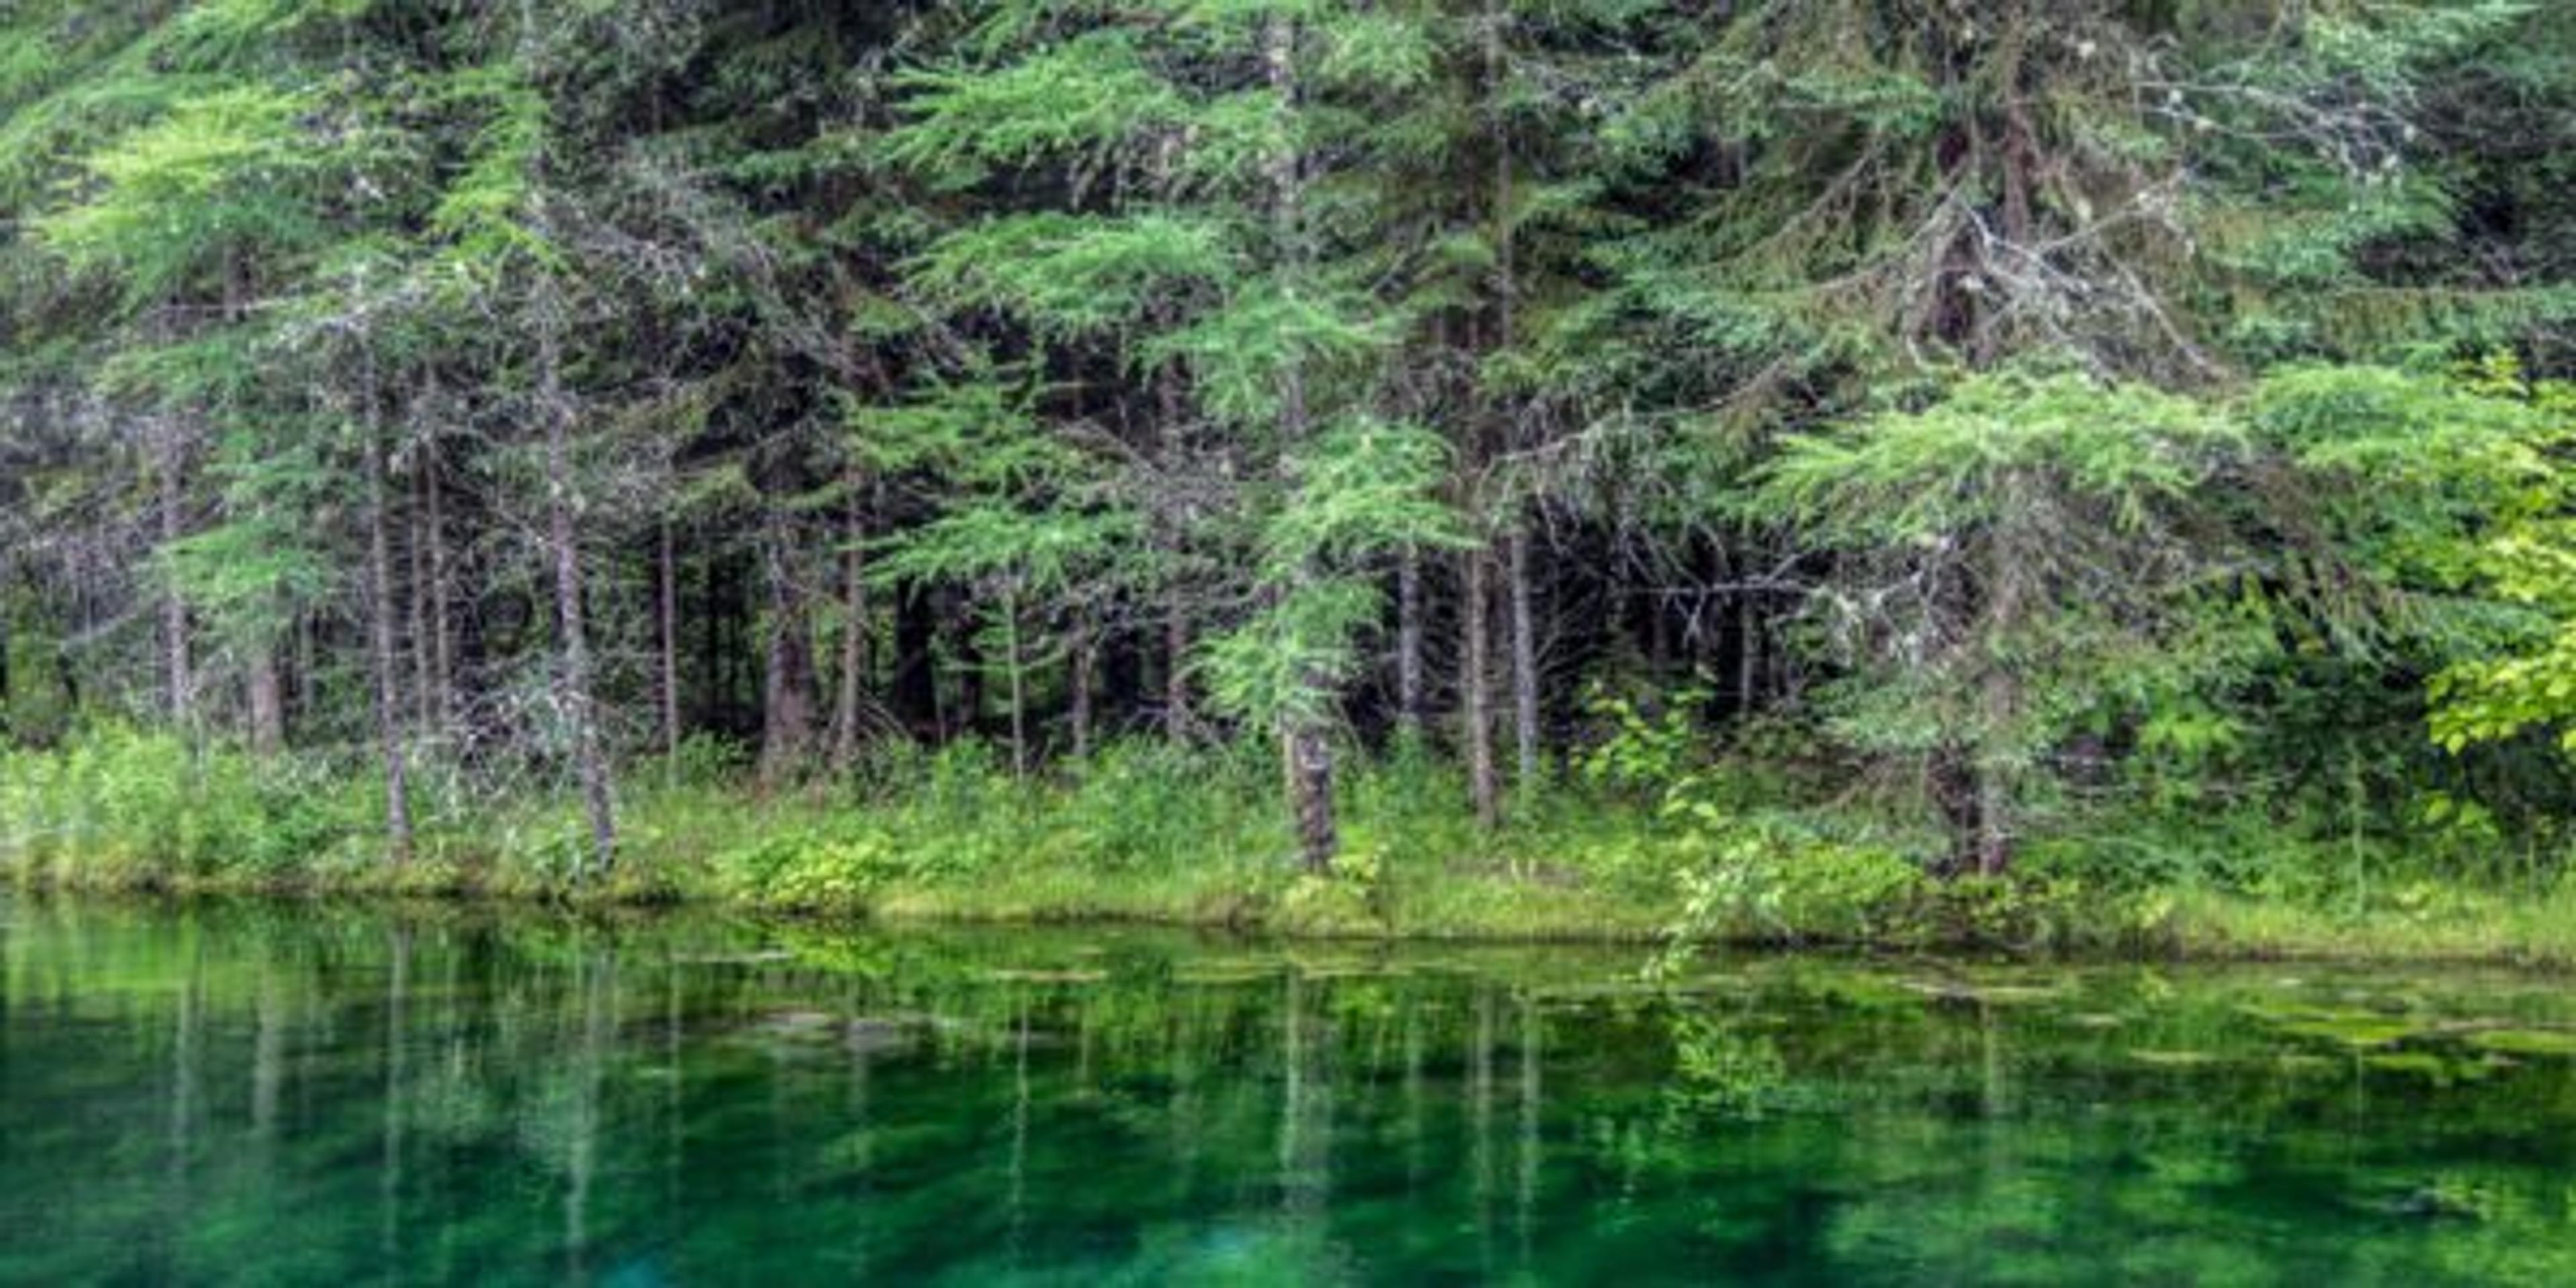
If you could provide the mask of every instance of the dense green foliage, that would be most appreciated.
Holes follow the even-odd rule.
[[[1329,925],[1486,924],[1482,900],[1587,917],[1869,937],[1975,923],[1992,887],[2017,939],[2079,897],[2093,926],[2153,927],[2179,890],[2359,913],[2440,878],[2554,891],[2576,845],[2576,529],[2570,521],[2576,20],[2506,0],[1917,3],[1913,0],[970,0],[942,4],[28,0],[0,22],[0,859],[49,880],[336,881],[386,863],[385,884],[728,894],[791,907],[901,907],[944,885],[1047,891],[1013,907],[1114,910],[1123,888],[1164,914],[1222,919],[1237,904]]]

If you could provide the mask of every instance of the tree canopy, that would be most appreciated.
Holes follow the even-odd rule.
[[[2344,799],[2364,773],[2401,829],[2413,799],[2479,799],[2536,827],[2572,801],[2562,741],[2576,736],[2576,534],[2567,516],[2576,17],[2510,0],[2093,0],[1962,5],[1923,0],[974,0],[937,4],[540,0],[28,0],[0,16],[0,738],[42,747],[119,718],[275,755],[362,756],[381,767],[393,852],[407,852],[419,783],[579,786],[588,866],[615,862],[618,776],[700,744],[756,754],[764,787],[830,782],[883,744],[995,739],[1027,777],[1123,737],[1277,747],[1308,866],[1334,862],[1336,765],[1395,745],[1445,750],[1486,825],[1530,808],[1603,739],[1602,692],[1680,703],[1712,756],[1769,756],[1886,787],[1923,826],[1934,867],[1990,870],[2106,798],[2180,790]]]

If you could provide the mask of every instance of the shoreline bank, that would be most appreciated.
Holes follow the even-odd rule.
[[[2167,916],[2149,928],[2111,924],[2120,911],[2105,903],[2059,911],[2066,920],[2033,939],[1916,930],[1876,937],[1736,928],[1677,937],[1678,908],[1616,903],[1592,895],[1540,917],[1514,904],[1484,916],[1471,911],[1373,921],[1339,910],[1291,906],[1273,892],[1236,891],[1230,900],[1202,891],[1102,887],[1084,894],[1063,882],[1050,891],[1004,885],[882,890],[869,903],[823,908],[618,880],[595,888],[474,880],[416,870],[277,878],[47,879],[12,873],[11,891],[44,900],[261,902],[391,910],[407,907],[606,919],[721,914],[826,931],[1043,928],[1166,929],[1291,942],[1662,949],[1683,941],[1695,950],[1786,954],[1989,955],[2028,960],[2205,964],[2283,962],[2496,967],[2552,972],[2576,971],[2576,918],[2543,915],[2529,904],[2519,919],[2457,909],[2438,915],[2385,912],[2340,913],[2220,894],[2175,894]],[[2459,897],[2498,901],[2500,896],[2462,891]]]

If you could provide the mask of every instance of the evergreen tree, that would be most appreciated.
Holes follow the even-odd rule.
[[[1546,818],[1555,760],[1618,738],[1603,710],[1723,726],[1702,748],[1799,746],[1762,764],[1898,783],[1944,869],[1993,871],[2131,773],[2170,796],[2178,746],[2211,792],[2256,780],[2289,799],[2512,797],[2526,820],[2565,804],[2564,768],[2534,732],[2560,723],[2554,401],[2568,364],[2572,21],[2559,8],[2483,0],[2089,0],[1968,5],[1920,0],[973,0],[942,4],[23,0],[0,23],[0,738],[53,745],[122,719],[282,774],[363,757],[384,780],[385,850],[427,849],[531,780],[578,787],[577,871],[604,877],[619,851],[618,773],[649,754],[671,782],[739,755],[765,792],[865,784],[877,744],[1005,739],[1023,781],[1148,727],[1200,755],[1237,743],[1276,753],[1304,867],[1332,872],[1349,758],[1445,742],[1480,828]]]

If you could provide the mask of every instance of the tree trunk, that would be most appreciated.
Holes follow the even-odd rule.
[[[437,728],[439,716],[436,689],[435,661],[431,644],[428,551],[429,542],[424,529],[426,510],[426,470],[416,463],[410,477],[413,502],[406,517],[409,587],[408,606],[408,640],[411,659],[416,729],[431,730]]]
[[[1998,744],[2008,747],[2020,703],[2017,676],[1998,660],[1987,658],[1978,677],[1978,718],[1985,744],[1972,763],[1978,808],[1972,839],[1976,872],[1985,877],[2001,876],[2009,867],[2013,856],[2014,765],[2008,754],[1998,750]],[[2003,637],[2019,618],[2023,592],[2019,571],[2027,566],[2015,544],[2008,541],[1996,545],[1980,582],[1985,626],[1980,634],[1989,640]]]
[[[389,856],[396,865],[408,862],[413,848],[406,756],[402,738],[399,686],[386,455],[380,398],[372,351],[365,356],[365,433],[369,592],[368,597],[369,664],[377,738],[384,768]]]
[[[187,605],[175,583],[166,588],[161,600],[166,703],[174,725],[187,726],[194,715]],[[185,445],[177,418],[165,416],[160,421],[162,436],[158,474],[157,516],[161,549],[167,555],[185,537]]]
[[[1992,766],[1983,766],[1977,772],[1976,787],[1979,801],[1974,854],[1977,873],[1985,878],[2004,875],[2011,866],[2014,847],[2008,780]]]
[[[424,449],[422,489],[426,512],[428,553],[429,633],[427,643],[430,656],[434,715],[431,730],[440,737],[454,736],[460,723],[456,697],[456,667],[450,599],[451,580],[443,498],[444,487],[438,475],[437,454],[434,445]]]
[[[1186,609],[1179,591],[1174,590],[1166,604],[1164,627],[1164,722],[1167,738],[1176,745],[1190,741],[1192,725],[1191,696],[1188,674],[1188,660],[1191,633]]]
[[[847,503],[842,550],[843,622],[832,733],[832,766],[836,773],[847,773],[857,760],[867,657],[868,625],[865,585],[864,519],[856,479],[852,478]]]
[[[697,573],[697,656],[693,684],[681,690],[690,704],[684,717],[687,727],[711,728],[737,738],[749,727],[742,715],[736,672],[739,653],[748,652],[748,628],[743,623],[739,600],[747,577],[741,576],[736,560],[720,549],[700,551]]]
[[[701,728],[718,723],[714,709],[724,681],[722,658],[722,619],[717,591],[720,556],[714,552],[701,552],[694,588],[698,608],[694,616],[694,659],[691,666],[693,687],[689,692],[690,703],[685,719]]]
[[[1737,595],[1735,602],[1739,645],[1736,688],[1739,712],[1746,717],[1757,713],[1763,698],[1762,678],[1764,674],[1762,654],[1766,632],[1758,593],[1742,592]]]
[[[1502,104],[1507,94],[1508,70],[1504,37],[1509,11],[1497,0],[1487,0],[1484,37],[1485,87],[1492,154],[1491,231],[1495,251],[1492,285],[1495,316],[1491,349],[1499,354],[1517,343],[1517,273],[1514,213],[1513,154]],[[1506,569],[1512,670],[1517,787],[1525,799],[1536,792],[1540,768],[1537,721],[1538,685],[1527,522],[1518,498],[1507,501],[1514,511],[1506,538]],[[1521,419],[1497,399],[1488,399],[1497,422],[1495,440],[1514,452],[1526,447]],[[1479,800],[1479,818],[1491,823],[1491,807]],[[1485,625],[1479,618],[1479,639]]]
[[[1538,669],[1530,543],[1525,527],[1516,527],[1507,542],[1517,785],[1524,802],[1535,797],[1541,781],[1540,679]]]
[[[276,640],[264,638],[250,643],[245,682],[252,752],[262,758],[273,757],[283,750],[285,739],[284,693]],[[4,677],[0,677],[0,700],[6,697]]]
[[[277,673],[276,640],[263,625],[258,638],[250,642],[245,663],[245,685],[251,749],[256,757],[273,757],[284,748],[284,720],[281,678]],[[223,264],[220,315],[225,326],[237,325],[245,315],[250,287],[246,258],[228,250]]]
[[[592,847],[591,874],[603,876],[614,869],[617,842],[611,768],[606,757],[593,691],[592,664],[586,633],[576,519],[577,501],[571,451],[572,412],[562,387],[562,364],[553,299],[540,305],[548,310],[538,326],[538,397],[546,433],[545,469],[548,488],[548,545],[553,574],[561,653],[560,703],[570,718]]]
[[[1716,676],[1724,671],[1724,616],[1720,609],[1723,593],[1712,588],[1730,585],[1737,580],[1732,557],[1723,536],[1711,536],[1700,545],[1700,584],[1693,596],[1692,604],[1689,653],[1694,671],[1702,676]]]
[[[1092,750],[1094,715],[1094,656],[1096,635],[1091,613],[1085,608],[1077,610],[1068,649],[1069,721],[1071,727],[1072,753],[1076,761],[1088,761]]]
[[[678,651],[677,562],[673,524],[666,519],[658,525],[656,549],[656,595],[659,719],[662,749],[667,768],[677,766],[681,735],[681,713],[677,655]]]
[[[759,776],[763,790],[774,790],[801,766],[811,745],[812,717],[810,642],[803,599],[792,575],[790,537],[783,523],[773,513],[764,535],[762,556],[769,611],[762,698],[763,718]]]
[[[952,669],[956,680],[957,698],[953,709],[943,712],[946,738],[981,734],[984,728],[986,667],[979,632],[980,620],[976,606],[952,587],[943,590],[939,622],[953,640]]]
[[[1190,626],[1185,586],[1175,570],[1165,591],[1163,634],[1165,650],[1165,728],[1168,739],[1179,745],[1191,737],[1192,712],[1186,660],[1190,645]],[[1175,476],[1183,469],[1186,448],[1179,366],[1173,362],[1158,372],[1156,381],[1161,457],[1166,476]],[[1182,541],[1181,524],[1166,517],[1162,534],[1168,563],[1176,566]]]
[[[1135,632],[1102,629],[1095,619],[1093,648],[1098,676],[1095,688],[1095,734],[1100,726],[1100,717],[1105,715],[1113,722],[1128,723],[1143,704],[1146,665],[1142,647]]]
[[[1405,551],[1398,570],[1397,693],[1397,728],[1401,736],[1418,742],[1422,734],[1424,717],[1424,611],[1419,552]]]
[[[896,594],[892,696],[896,711],[915,736],[942,732],[933,651],[936,631],[935,610],[929,590],[917,583],[899,587]]]
[[[1005,657],[1008,691],[1010,747],[1015,778],[1026,779],[1029,767],[1026,716],[1025,663],[1022,636],[1023,625],[1016,590],[1007,590],[1003,596]]]
[[[1499,822],[1499,787],[1494,753],[1491,699],[1489,559],[1485,550],[1478,547],[1465,553],[1464,600],[1458,626],[1462,639],[1460,685],[1464,745],[1472,804],[1479,825],[1491,829]]]
[[[1935,873],[1947,879],[1982,866],[1977,847],[1986,830],[1981,818],[1985,795],[1971,758],[1959,746],[1946,744],[1933,752],[1927,771],[1927,791],[1950,837],[1951,849]]]
[[[294,685],[296,710],[299,720],[309,720],[318,705],[318,691],[314,615],[310,610],[297,613],[294,629],[295,664]]]
[[[539,269],[532,294],[536,335],[536,410],[544,421],[544,472],[547,489],[547,546],[552,567],[561,653],[559,705],[569,717],[592,849],[588,875],[604,877],[615,867],[617,843],[612,772],[600,724],[586,624],[577,526],[579,505],[573,457],[574,410],[564,387],[561,342],[564,302],[560,283],[551,269]],[[546,151],[540,147],[530,153],[528,185],[536,195],[530,209],[532,230],[541,242],[554,240],[547,200]],[[531,68],[537,58],[533,0],[520,0],[521,68]]]
[[[1312,874],[1326,874],[1338,852],[1338,830],[1335,799],[1335,762],[1332,744],[1322,729],[1309,721],[1294,726],[1286,736],[1285,758],[1288,765],[1300,855],[1305,869]]]

